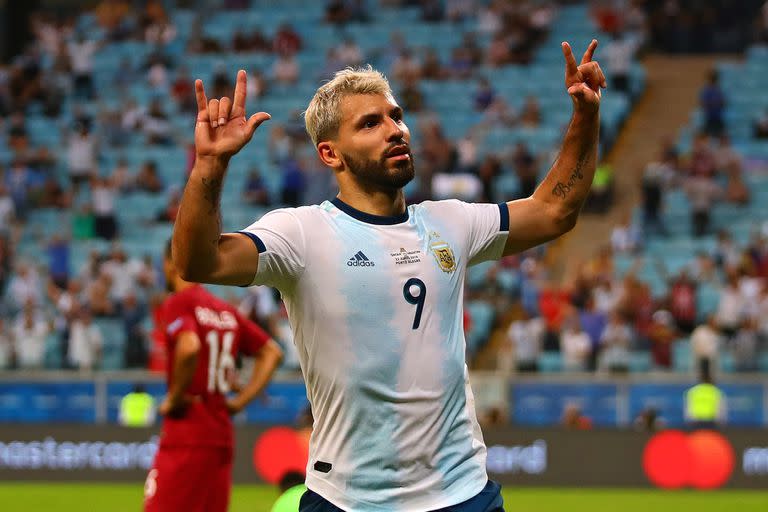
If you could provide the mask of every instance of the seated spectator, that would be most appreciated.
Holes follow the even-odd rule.
[[[258,69],[254,69],[248,76],[246,89],[247,91],[247,97],[256,100],[261,98],[268,92],[268,83],[262,72]]]
[[[434,48],[428,47],[426,51],[421,67],[420,76],[425,79],[434,80],[443,80],[448,78],[448,70],[444,68],[444,67],[437,52]]]
[[[98,368],[100,362],[103,343],[103,338],[101,330],[97,324],[93,323],[91,312],[86,308],[80,308],[75,317],[70,327],[68,361],[70,367],[83,371],[93,370]]]
[[[257,168],[252,168],[246,178],[245,185],[243,189],[242,198],[245,203],[250,205],[267,206],[270,204],[269,197],[269,192],[259,171]]]
[[[424,96],[419,87],[418,81],[410,75],[404,79],[404,85],[397,96],[403,109],[407,112],[412,112],[416,113],[421,112],[424,108]]]
[[[273,40],[273,51],[279,55],[284,55],[288,56],[293,55],[302,49],[303,42],[300,36],[289,23],[283,23],[278,29]]]
[[[541,122],[541,110],[537,98],[534,96],[528,96],[521,110],[520,117],[520,121],[523,126],[534,128],[539,126]]]
[[[421,71],[421,67],[419,62],[410,48],[404,48],[392,64],[391,71],[391,75],[396,81],[405,82],[409,79],[418,79]]]
[[[467,49],[460,46],[453,49],[451,53],[451,57],[448,66],[449,76],[456,79],[466,79],[470,78],[474,70],[472,55],[468,49]]]
[[[760,139],[764,139],[768,138],[768,109],[764,109],[761,113],[753,122],[753,137]]]
[[[25,305],[23,310],[18,315],[13,330],[13,335],[15,344],[14,351],[16,355],[17,366],[23,369],[39,369],[43,367],[44,360],[46,339],[50,331],[50,326],[33,301],[28,301]]]
[[[158,194],[162,192],[164,188],[163,182],[159,175],[156,162],[151,160],[144,163],[135,178],[136,188],[139,191],[154,194]]]
[[[352,67],[360,65],[364,59],[363,54],[360,48],[352,37],[346,37],[339,46],[336,47],[336,56],[344,67],[350,66]]]
[[[274,62],[271,69],[271,75],[273,80],[279,84],[284,85],[292,85],[297,82],[299,75],[299,66],[297,61],[293,54],[287,53],[281,53]]]
[[[125,158],[120,158],[117,163],[117,164],[110,174],[109,179],[112,183],[116,191],[122,194],[128,193],[134,190],[135,186],[135,177],[131,175],[128,163]]]
[[[517,142],[511,157],[513,167],[518,178],[519,190],[517,198],[526,198],[532,196],[538,183],[538,175],[537,160],[535,156],[523,142]]]
[[[178,212],[181,200],[181,190],[174,188],[168,193],[168,200],[166,205],[163,209],[159,211],[155,217],[155,221],[160,222],[165,222],[174,223]]]
[[[149,109],[143,121],[142,129],[147,138],[147,144],[154,145],[169,145],[173,143],[172,134],[172,126],[167,115],[164,111],[160,100],[157,99],[152,101]]]
[[[474,107],[476,111],[483,112],[494,102],[496,94],[489,81],[485,76],[478,79],[477,87],[474,93],[473,98]]]
[[[486,62],[490,67],[495,68],[503,67],[512,61],[512,55],[509,42],[506,36],[503,33],[499,32],[494,35],[486,54]]]
[[[171,96],[176,103],[180,112],[187,113],[196,113],[197,106],[193,88],[194,82],[186,67],[181,67],[177,72],[175,77],[171,85]]]

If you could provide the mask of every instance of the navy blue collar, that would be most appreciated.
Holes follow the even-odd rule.
[[[392,216],[382,216],[366,213],[356,209],[345,203],[337,197],[331,200],[331,203],[348,215],[360,221],[371,224],[380,225],[390,225],[399,224],[407,221],[409,217],[407,207],[404,213]]]

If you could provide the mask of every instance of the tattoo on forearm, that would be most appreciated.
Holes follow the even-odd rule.
[[[586,149],[580,156],[573,172],[566,183],[558,181],[552,191],[553,195],[562,199],[564,199],[573,189],[578,181],[582,180],[584,176],[582,171],[588,160],[590,155],[590,149]]]
[[[204,189],[204,198],[208,201],[210,209],[208,214],[216,216],[217,230],[216,238],[212,241],[213,245],[218,245],[222,226],[222,222],[219,209],[220,203],[220,199],[222,188],[222,180],[219,178],[211,178],[203,177],[202,182]]]

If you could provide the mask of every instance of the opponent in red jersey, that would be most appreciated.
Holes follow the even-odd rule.
[[[266,385],[282,357],[281,349],[262,329],[240,315],[234,307],[212,295],[201,286],[182,280],[171,262],[170,243],[165,252],[164,271],[171,295],[164,304],[161,316],[168,354],[167,376],[168,394],[158,409],[164,417],[160,447],[146,481],[144,511],[149,512],[184,511],[216,512],[227,510],[230,495],[233,452],[233,431],[230,416],[242,410]],[[256,357],[251,379],[234,398],[227,399],[238,353]]]

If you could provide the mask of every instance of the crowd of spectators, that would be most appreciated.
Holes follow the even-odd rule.
[[[169,48],[183,43],[185,54],[263,53],[274,57],[271,67],[249,70],[249,97],[261,98],[282,87],[293,87],[300,81],[320,82],[339,69],[373,61],[386,72],[408,112],[418,115],[411,120],[421,139],[416,151],[423,178],[409,194],[411,201],[458,194],[469,200],[494,200],[492,182],[507,167],[520,175],[523,191],[530,191],[540,158],[521,145],[512,153],[478,158],[477,135],[459,141],[446,137],[420,85],[422,80],[466,80],[477,111],[485,116],[482,123],[535,126],[542,121],[536,97],[529,98],[519,112],[513,111],[479,73],[480,67],[528,63],[555,16],[554,2],[382,2],[383,7],[415,6],[425,23],[454,22],[473,27],[444,62],[433,48],[409,47],[407,37],[397,31],[377,49],[364,52],[352,36],[342,34],[345,23],[373,23],[369,2],[327,2],[324,22],[340,27],[339,43],[329,48],[321,74],[307,78],[296,58],[309,43],[288,21],[271,30],[234,27],[230,40],[210,36],[203,28],[205,20],[198,15],[184,40],[163,2],[151,0],[138,9],[122,0],[102,0],[93,11],[98,31],[78,29],[78,17],[39,11],[30,20],[33,36],[22,53],[0,69],[0,111],[11,159],[2,170],[0,200],[0,367],[39,368],[52,365],[85,370],[98,368],[110,336],[124,339],[123,367],[153,365],[151,311],[162,298],[162,275],[152,254],[133,259],[122,247],[120,198],[133,194],[163,196],[165,205],[146,222],[173,223],[185,175],[172,182],[164,180],[157,161],[133,159],[104,160],[105,153],[133,147],[186,147],[191,155],[190,134],[178,132],[170,117],[194,115],[195,105],[190,72]],[[316,203],[333,196],[332,178],[313,157],[298,110],[293,118],[270,126],[267,160],[281,175],[278,194],[273,193],[257,163],[244,177],[241,203],[263,207]],[[97,54],[111,45],[138,40],[155,48],[140,63],[126,57],[107,80],[94,76]],[[287,338],[286,315],[269,291],[249,292],[241,307],[269,329]],[[57,233],[31,233],[26,220],[32,212],[52,208],[61,212]],[[82,268],[72,269],[72,245],[93,238],[111,242],[110,250],[93,252]],[[219,67],[208,86],[211,97],[231,94],[233,70]],[[43,262],[15,257],[17,244],[30,236],[39,240]],[[28,125],[31,116],[49,123],[45,141],[35,140]],[[130,91],[140,85],[155,98],[147,104],[134,99]],[[233,9],[249,7],[227,0],[223,7]],[[458,191],[455,182],[467,182]]]

